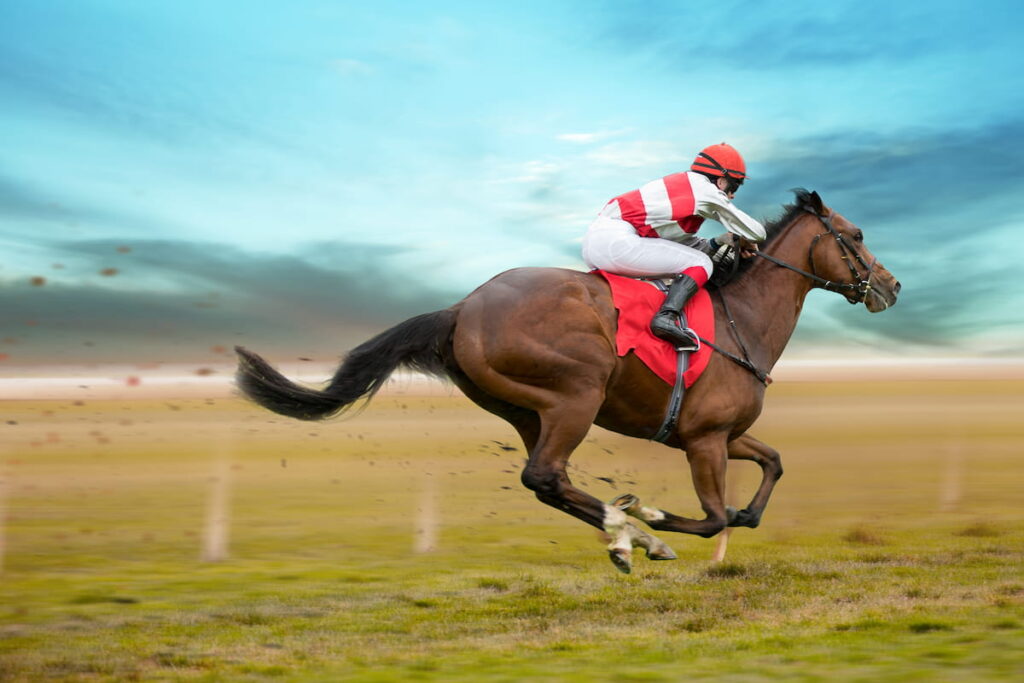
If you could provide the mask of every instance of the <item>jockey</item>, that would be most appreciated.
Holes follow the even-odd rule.
[[[731,200],[746,178],[744,160],[732,146],[723,143],[707,147],[697,155],[688,172],[671,174],[609,201],[590,226],[583,239],[583,257],[588,266],[628,277],[674,276],[665,301],[651,322],[651,332],[682,350],[694,351],[700,346],[695,333],[686,327],[683,306],[711,276],[714,267],[712,257],[720,258],[729,250],[722,247],[734,247],[744,256],[751,256],[767,233],[761,224],[733,205]],[[698,237],[696,233],[706,217],[720,222],[728,232],[709,240]]]

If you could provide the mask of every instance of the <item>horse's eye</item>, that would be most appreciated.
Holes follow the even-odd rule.
[[[864,237],[862,232],[858,230],[854,233],[853,237],[854,241],[859,243],[862,242]]]

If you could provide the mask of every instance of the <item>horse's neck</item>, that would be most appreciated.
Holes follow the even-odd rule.
[[[806,297],[811,288],[811,281],[804,276],[755,256],[756,261],[744,276],[724,290],[736,324],[737,331],[756,366],[766,369],[772,368],[782,354],[794,331]],[[798,268],[808,270],[806,245],[799,249],[795,239],[785,239],[788,235],[779,235],[765,252]]]

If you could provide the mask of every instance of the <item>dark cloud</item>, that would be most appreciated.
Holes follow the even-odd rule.
[[[1024,186],[1024,166],[1019,161],[1024,151],[1024,118],[1019,117],[983,126],[938,130],[913,130],[884,133],[846,129],[827,134],[779,141],[779,147],[793,151],[790,157],[772,160],[770,167],[762,168],[750,184],[750,196],[743,200],[764,201],[768,188],[775,192],[782,188],[802,186],[818,190],[829,203],[846,215],[856,215],[859,220],[891,219],[895,216],[906,216],[911,226],[936,232],[921,221],[958,213],[965,207],[1017,206],[1020,187]]]
[[[7,323],[2,336],[16,340],[12,357],[35,362],[89,358],[99,360],[173,360],[177,357],[201,355],[212,345],[247,344],[255,348],[300,349],[308,355],[337,355],[373,334],[412,315],[449,306],[464,295],[410,280],[390,263],[382,248],[337,243],[321,245],[317,258],[335,267],[317,266],[300,257],[256,255],[225,246],[163,241],[131,242],[131,253],[116,253],[123,241],[65,242],[64,249],[82,261],[94,260],[93,273],[116,262],[118,275],[73,286],[52,281],[45,287],[34,287],[27,281],[0,286],[0,301]]]
[[[1000,292],[995,282],[1006,281],[1013,274],[1009,268],[1002,272],[993,273],[991,279],[969,280],[944,277],[935,282],[913,282],[911,289],[905,289],[897,306],[881,314],[865,318],[863,309],[849,306],[842,302],[831,302],[828,309],[831,317],[848,329],[868,330],[883,340],[896,344],[907,343],[939,347],[954,345],[979,332],[995,332],[1021,324],[1021,316],[1012,310],[988,305],[994,298],[998,300]]]
[[[793,151],[792,157],[767,163],[745,189],[741,204],[768,207],[787,187],[804,186],[819,190],[827,204],[861,226],[874,253],[902,281],[904,288],[897,308],[867,322],[840,301],[828,304],[831,316],[847,328],[872,328],[893,341],[943,345],[955,344],[982,330],[1024,330],[1024,311],[999,305],[1011,295],[1022,291],[1015,265],[1016,254],[999,255],[1008,221],[1019,215],[1018,198],[1024,191],[1024,167],[1018,161],[1024,153],[1024,118],[985,127],[940,131],[912,131],[887,134],[850,130],[782,142]],[[798,335],[812,335],[800,329]]]
[[[452,293],[418,280],[413,286],[403,279],[407,276],[390,261],[404,252],[400,248],[336,241],[313,244],[300,255],[276,255],[256,254],[223,244],[158,240],[144,241],[132,240],[130,254],[117,256],[117,262],[126,275],[131,276],[133,265],[144,277],[157,275],[194,291],[217,290],[263,302],[299,303],[305,301],[317,308],[334,307],[342,314],[356,316],[367,322],[395,320],[395,316],[423,312],[424,307],[452,304]],[[59,245],[69,253],[95,258],[98,266],[108,266],[112,256],[124,239],[69,242]],[[391,304],[383,310],[379,304],[383,299]]]

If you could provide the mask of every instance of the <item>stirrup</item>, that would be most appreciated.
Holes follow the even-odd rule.
[[[676,346],[677,350],[692,352],[700,351],[701,345],[700,339],[695,331],[689,327],[680,327],[679,329],[688,340],[689,344],[682,346]]]
[[[688,327],[683,327],[678,318],[667,327],[655,324],[661,321],[657,315],[651,323],[651,331],[657,337],[672,344],[678,350],[683,351],[694,352],[700,349],[700,341],[695,331]]]

